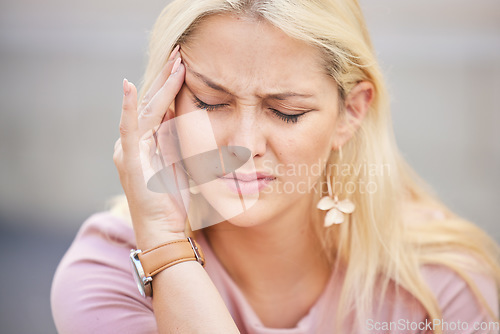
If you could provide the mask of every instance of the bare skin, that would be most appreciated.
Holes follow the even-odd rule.
[[[139,248],[147,249],[165,241],[183,238],[183,213],[178,211],[175,200],[164,194],[150,194],[145,187],[139,155],[149,151],[151,141],[146,132],[160,123],[175,98],[175,117],[202,107],[199,102],[216,107],[206,107],[218,145],[240,145],[250,149],[257,171],[269,172],[274,179],[260,195],[258,202],[245,213],[203,230],[217,257],[242,291],[263,324],[268,327],[287,328],[295,326],[317,300],[330,277],[331,270],[312,232],[311,224],[316,224],[311,215],[319,198],[317,194],[305,191],[278,191],[282,185],[317,181],[320,176],[287,174],[285,169],[278,173],[274,167],[278,165],[290,166],[299,163],[311,166],[319,161],[325,162],[332,150],[338,149],[350,139],[366,113],[373,98],[373,85],[363,81],[353,88],[345,102],[345,111],[351,116],[347,125],[347,118],[339,117],[337,83],[324,73],[319,52],[303,42],[291,38],[270,24],[234,16],[214,16],[205,19],[178,53],[174,53],[148,94],[152,99],[138,107],[135,86],[125,82],[122,119],[120,127],[121,139],[116,143],[114,159],[130,206],[133,225]],[[237,332],[220,297],[206,274],[198,264],[185,262],[156,275],[153,281],[155,312],[160,331],[166,333],[181,328],[187,331],[196,331],[202,322],[204,332]],[[186,279],[197,288],[185,288]],[[199,321],[193,323],[193,311]],[[173,109],[166,118],[174,117]],[[303,114],[293,121],[293,116]],[[145,116],[136,118],[145,111]]]

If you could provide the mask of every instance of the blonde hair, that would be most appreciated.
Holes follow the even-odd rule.
[[[178,0],[172,2],[162,11],[151,33],[148,63],[140,96],[146,92],[165,63],[170,52],[176,44],[184,44],[204,16],[221,13],[232,13],[266,20],[292,37],[316,46],[324,53],[325,69],[338,83],[340,97],[342,102],[355,84],[362,81],[370,81],[375,87],[375,98],[360,128],[349,142],[342,147],[342,160],[337,152],[332,152],[326,168],[339,164],[389,166],[390,175],[375,173],[355,174],[337,174],[335,182],[360,182],[377,184],[377,192],[355,192],[349,197],[357,206],[346,223],[327,229],[320,225],[314,227],[331,262],[342,267],[345,275],[336,319],[345,319],[354,309],[359,330],[370,313],[374,301],[378,296],[381,303],[391,281],[415,297],[431,319],[442,319],[442,313],[437,301],[421,274],[421,265],[435,264],[450,268],[463,278],[478,299],[487,309],[493,319],[498,320],[467,273],[473,271],[478,271],[494,278],[497,285],[500,285],[499,246],[479,228],[457,216],[443,205],[406,163],[396,147],[392,129],[388,96],[381,71],[378,65],[359,4],[352,0],[299,1],[276,0]],[[405,223],[404,206],[408,201],[438,210],[445,215],[440,219],[428,219],[411,223]],[[126,198],[121,196],[111,210],[129,220]]]

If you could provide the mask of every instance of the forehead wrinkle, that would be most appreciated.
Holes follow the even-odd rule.
[[[189,72],[202,81],[207,86],[213,89],[227,94],[236,97],[238,96],[233,92],[231,92],[228,88],[222,87],[224,86],[213,81],[207,77],[199,73],[194,70],[189,66],[185,63],[187,71]]]
[[[303,93],[299,93],[291,91],[277,91],[279,92],[264,94],[255,94],[255,96],[261,99],[272,99],[280,101],[284,101],[290,98],[297,98],[310,99],[316,96],[313,94]],[[186,69],[192,74],[203,82],[207,86],[213,89],[238,98],[237,94],[231,91],[227,88],[222,85],[215,82],[210,79],[202,74],[197,72],[190,67],[186,65]]]

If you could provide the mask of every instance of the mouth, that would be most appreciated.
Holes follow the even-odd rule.
[[[277,178],[267,173],[256,172],[258,173],[230,173],[219,178],[223,180],[231,191],[242,195],[247,194],[254,194],[259,192],[266,187],[273,181]]]
[[[259,172],[255,173],[230,173],[225,175],[220,178],[225,179],[233,180],[241,182],[252,182],[262,180],[272,181],[276,178],[270,174]]]

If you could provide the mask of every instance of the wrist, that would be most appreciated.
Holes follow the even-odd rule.
[[[138,249],[145,250],[150,249],[159,245],[169,242],[188,238],[184,232],[168,232],[156,233],[152,232],[150,233],[136,233],[136,245]]]
[[[153,276],[155,276],[164,270],[183,262],[189,261],[197,261],[202,267],[205,262],[203,253],[201,249],[194,239],[189,238],[179,239],[171,241],[165,242],[147,250],[138,250],[132,249],[130,252],[130,258],[134,275],[139,291],[144,297],[153,295]]]

